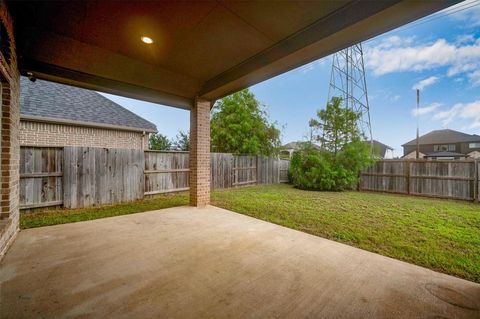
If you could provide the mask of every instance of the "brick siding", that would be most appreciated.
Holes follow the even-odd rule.
[[[16,52],[13,34],[13,25],[7,8],[5,2],[0,0],[0,22],[5,26],[8,36],[0,39],[2,42],[2,47],[8,47],[6,41],[10,42],[11,51],[0,54],[1,107],[1,140],[0,144],[1,154],[1,173],[0,194],[1,198],[0,205],[0,257],[4,254],[15,237],[19,228],[19,146],[19,73],[17,67],[17,61]]]
[[[91,127],[77,126],[62,124],[39,122],[20,120],[20,145],[25,146],[78,146],[97,147],[114,148],[137,149],[148,149],[148,133],[144,136],[142,132],[124,131],[112,129],[106,129]]]
[[[192,206],[203,207],[210,203],[210,117],[210,109],[211,103],[207,101],[196,101],[190,112],[190,171],[190,203]]]

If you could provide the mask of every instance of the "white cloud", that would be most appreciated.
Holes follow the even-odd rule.
[[[439,39],[432,43],[424,44],[412,44],[410,37],[406,40],[398,39],[392,41],[390,36],[374,47],[367,47],[365,51],[365,65],[368,69],[372,70],[375,75],[382,75],[394,72],[415,71],[421,71],[434,69],[440,67],[448,67],[447,75],[452,76],[460,74],[466,74],[467,76],[476,70],[480,69],[480,38],[469,44],[459,44],[451,43],[443,39]]]
[[[409,45],[414,42],[414,37],[403,37],[403,38],[399,36],[394,35],[396,36],[391,36],[386,38],[382,40],[378,47],[385,49],[395,47],[399,47]]]
[[[462,44],[475,42],[475,36],[472,34],[463,34],[465,35],[460,35],[456,37],[456,41],[454,42],[457,44]]]
[[[468,76],[470,80],[474,86],[480,86],[480,69],[477,69],[477,70],[469,74]]]
[[[418,90],[416,89],[423,90],[427,87],[435,83],[440,79],[436,76],[431,76],[418,82],[411,88],[414,90]]]
[[[476,128],[480,127],[480,100],[478,100],[468,103],[458,103],[449,109],[437,112],[433,117],[434,120],[441,120],[443,125],[447,125],[457,118],[470,119],[474,121],[467,128]]]
[[[471,118],[480,119],[480,100],[465,104],[462,105],[463,107],[460,115],[464,118]]]
[[[411,112],[413,116],[420,116],[432,113],[434,111],[439,107],[442,105],[439,103],[433,103],[425,107],[418,108],[418,111],[415,107]]]
[[[434,120],[440,120],[444,126],[447,125],[453,121],[454,119],[458,114],[459,113],[462,106],[458,104],[449,109],[437,112],[433,117]]]

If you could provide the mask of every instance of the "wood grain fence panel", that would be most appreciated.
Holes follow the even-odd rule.
[[[257,156],[234,156],[233,164],[233,168],[234,181],[231,186],[240,186],[256,184],[257,182]]]
[[[474,161],[445,162],[439,161],[432,162],[428,161],[426,162],[413,162],[411,166],[411,173],[410,177],[411,181],[411,193],[428,196],[472,200],[474,199]]]
[[[385,161],[378,161],[373,165],[364,170],[361,174],[360,185],[360,190],[366,190],[399,193],[407,193],[407,183],[408,165],[406,162],[392,161],[393,162]]]
[[[145,194],[149,195],[167,192],[181,191],[189,189],[189,156],[188,152],[169,152],[147,151],[145,154],[145,177],[144,184]]]
[[[65,178],[64,197],[64,206],[70,208],[75,208],[117,203],[130,201],[143,198],[143,178],[144,156],[142,150],[116,149],[81,147],[65,147],[65,163],[64,174]]]
[[[400,193],[414,195],[432,197],[457,199],[468,200],[473,200],[478,197],[476,187],[478,187],[478,168],[476,162],[467,160],[466,161],[418,160],[385,160],[376,163],[362,172],[359,186],[360,190]]]
[[[62,185],[63,150],[61,148],[51,147],[46,148],[42,147],[21,147],[20,152],[20,159],[19,172],[20,176],[19,187],[19,201],[20,209],[26,209],[40,207],[54,206],[61,205],[63,196]]]
[[[229,153],[211,153],[211,189],[219,189],[228,188],[232,187],[232,180],[233,174],[232,168],[233,162],[233,155]]]

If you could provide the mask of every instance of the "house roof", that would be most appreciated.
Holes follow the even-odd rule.
[[[377,145],[381,147],[386,149],[393,150],[393,148],[376,140],[374,138],[373,143],[375,145]]]
[[[441,130],[435,130],[428,133],[419,137],[419,144],[423,145],[427,144],[442,144],[449,143],[472,142],[480,142],[480,136],[475,134],[472,135],[449,129],[443,129]],[[412,146],[416,145],[416,139],[414,139],[402,145],[403,146]]]
[[[96,92],[89,90],[41,80],[33,82],[29,80],[25,77],[21,77],[21,92],[20,96],[21,118],[30,120],[63,123],[75,124],[83,126],[92,126],[116,129],[124,129],[136,131],[155,132],[157,131],[156,125],[150,122],[117,104]]]
[[[378,155],[382,157],[382,158],[385,157],[387,149],[388,150],[393,150],[393,148],[376,140],[372,140],[374,151],[378,151],[379,153]],[[370,141],[366,141],[366,143],[370,143]]]
[[[303,145],[308,144],[310,144],[310,142],[306,141],[292,141],[294,142],[290,142],[282,146],[282,149],[292,149],[297,150],[301,149]],[[321,149],[321,147],[313,143],[311,143],[312,146],[317,149]]]

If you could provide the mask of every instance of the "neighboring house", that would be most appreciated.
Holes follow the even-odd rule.
[[[372,141],[373,145],[374,154],[379,157],[385,159],[392,159],[393,157],[393,148],[376,140],[374,140]],[[370,141],[367,141],[367,143],[370,143]]]
[[[307,145],[310,144],[315,148],[317,149],[321,149],[321,147],[317,145],[307,141],[293,141],[295,142],[290,142],[282,146],[280,152],[280,157],[283,158],[290,158],[293,154],[296,151],[301,149]]]
[[[475,134],[468,134],[449,129],[444,129],[440,130],[435,130],[419,137],[419,144],[420,158],[435,159],[456,159],[475,158],[479,158],[480,152],[480,136]],[[416,158],[416,139],[414,139],[402,145],[404,150],[404,158]]]
[[[33,82],[22,76],[20,102],[21,107],[20,124],[20,145],[25,146],[80,146],[114,148],[143,149],[148,149],[148,138],[150,133],[157,132],[156,126],[152,123],[133,113],[96,92],[51,82],[39,80]]]

